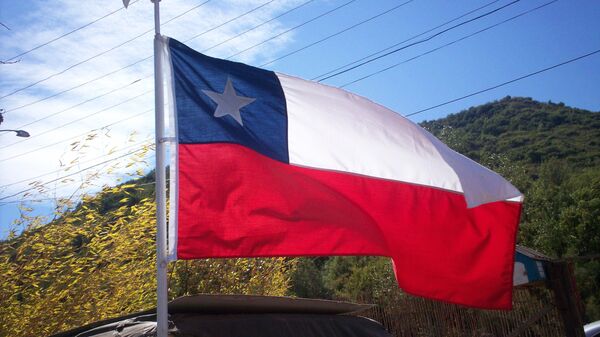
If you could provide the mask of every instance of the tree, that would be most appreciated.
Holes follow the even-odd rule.
[[[326,262],[323,272],[323,280],[325,285],[332,293],[335,298],[353,301],[375,301],[382,303],[391,299],[394,295],[398,294],[398,287],[393,272],[390,258],[378,257],[362,257],[333,257]]]

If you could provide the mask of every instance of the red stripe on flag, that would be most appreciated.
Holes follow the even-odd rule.
[[[239,145],[218,143],[214,144],[179,144],[179,169],[178,258],[294,256],[359,255],[389,256],[393,259],[399,284],[405,291],[417,295],[476,307],[510,309],[511,303],[515,239],[521,203],[496,202],[467,210],[463,195],[434,188],[350,174],[299,167],[278,162]]]

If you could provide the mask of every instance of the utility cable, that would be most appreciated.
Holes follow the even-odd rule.
[[[344,29],[321,39],[311,43],[293,51],[278,57],[258,66],[263,67],[267,65],[271,64],[277,61],[290,56],[334,37],[346,32],[359,26],[391,12],[415,0],[410,0],[393,7],[369,18],[359,22]]]
[[[74,33],[87,27],[116,13],[124,9],[125,8],[121,6],[120,8],[106,14],[101,17],[83,25],[75,29],[70,31],[50,40],[30,49],[12,57],[8,61],[14,60],[18,58],[34,51],[40,48],[50,44],[69,35]],[[130,6],[139,1],[140,0],[134,0],[128,5]]]
[[[142,94],[137,95],[110,106],[97,111],[79,118],[60,125],[56,127],[46,130],[42,132],[23,139],[19,141],[0,147],[0,150],[10,146],[27,141],[40,136],[51,132],[72,124],[83,120],[91,117],[98,114],[132,101],[138,98],[148,94],[154,92],[154,89],[140,93]],[[2,160],[5,160],[11,159],[15,156],[8,158]]]
[[[511,17],[472,33],[437,47],[430,50],[384,68],[346,83],[340,86],[341,89],[350,85],[384,72],[396,67],[414,60],[426,55],[430,54],[439,50],[462,41],[496,27],[530,13],[540,9],[560,0],[551,1]]]
[[[425,109],[420,110],[407,115],[406,116],[410,116],[448,104],[483,92],[488,91],[507,84],[526,78],[557,67],[562,65],[576,61],[579,59],[590,56],[599,52],[600,50],[596,51],[571,60],[562,63],[551,67],[546,68],[541,70],[521,77],[510,81],[505,82],[495,86],[473,93],[435,106]],[[550,2],[508,19],[502,22],[486,28],[478,32],[471,34],[470,36],[481,32],[491,28],[505,22],[507,22],[518,17],[548,5],[559,0],[555,0]],[[460,40],[466,39],[466,37],[459,39]],[[151,111],[151,109],[147,111],[145,112]]]
[[[336,7],[313,18],[300,24],[288,29],[265,40],[257,44],[251,46],[245,49],[233,54],[225,59],[230,59],[245,52],[254,48],[270,41],[290,32],[312,22],[320,18],[330,14],[356,1],[357,0],[351,0],[341,5]]]
[[[225,41],[225,42],[233,39],[240,36],[269,22],[303,6],[315,0],[309,0],[285,12],[280,14],[274,18],[271,19],[251,28],[243,32],[238,34],[231,38]],[[187,40],[186,42],[210,31],[220,27],[230,22],[259,9],[260,8],[274,1],[273,0],[264,4],[231,19],[222,24],[221,24],[210,29]],[[43,100],[57,96],[59,94],[75,89],[76,87],[73,87],[62,92],[40,100],[26,104],[16,108],[10,109],[12,111],[34,104]],[[16,144],[26,140],[22,140],[17,142],[10,144],[0,148],[0,149]],[[145,60],[152,58],[152,55],[148,57],[138,61],[133,64],[136,64]],[[144,80],[153,76],[151,75],[137,80],[138,81]],[[203,51],[203,52],[213,48],[223,43],[222,42]],[[108,95],[109,93],[98,96],[87,101]],[[81,86],[91,82],[92,81],[88,81],[88,82],[81,84],[77,87]],[[112,73],[117,72],[115,71],[105,75],[100,77],[105,77]],[[109,92],[111,93],[119,90],[118,89],[116,89]],[[34,121],[25,125],[29,125],[34,123],[37,121]],[[294,29],[307,23],[306,21],[305,23],[298,26],[294,28]],[[332,11],[330,11],[321,15],[322,16],[327,14]],[[116,70],[119,71],[129,66]],[[50,117],[50,115],[41,119],[40,120]],[[11,157],[5,160],[14,158],[15,156]],[[250,48],[258,46],[256,45]],[[75,106],[83,104],[81,103]],[[58,112],[52,115],[60,113]],[[339,7],[343,7],[343,5]],[[74,108],[74,106],[70,108]],[[55,145],[56,143],[52,144]],[[311,21],[315,19],[310,20]]]
[[[84,104],[109,95],[115,92],[120,91],[141,81],[141,79],[138,79],[123,86],[116,88],[104,93],[94,97],[85,100],[81,102],[64,109],[55,112],[43,117],[27,123],[15,128],[16,129],[23,129],[28,126],[33,124],[47,119],[73,109],[80,106]]]
[[[6,112],[10,112],[24,108],[58,96],[71,91],[79,88],[91,83],[110,76],[125,69],[133,66],[147,60],[151,59],[154,56],[150,56],[123,67],[105,74],[72,87],[56,93],[25,104],[14,108],[6,109]],[[152,74],[148,77],[140,79],[143,80],[153,76]]]
[[[0,97],[0,100],[32,87],[38,84],[60,75],[80,65],[88,62],[96,58],[106,54],[131,42],[149,33],[154,31],[154,28],[148,30],[110,48],[83,60],[71,65],[66,68],[37,81],[13,91]],[[193,7],[162,23],[161,22],[161,26],[165,25],[174,20],[179,18],[184,15],[204,5],[211,0],[207,0],[202,3]]]
[[[150,112],[154,110],[154,107],[146,110],[115,122],[106,125],[99,128],[94,129],[69,138],[39,147],[22,153],[16,154],[12,156],[6,158],[0,159],[0,162],[10,160],[30,154],[53,146],[84,136],[92,132],[101,130],[122,122],[138,117],[146,113]]]
[[[450,27],[445,29],[426,38],[395,49],[378,56],[362,62],[350,67],[319,79],[318,82],[322,82],[323,81],[340,75],[375,61],[408,48],[428,41],[449,31],[474,21],[490,15],[503,9],[507,7],[516,4],[521,0],[515,0],[511,2],[500,7],[477,16],[473,18],[469,19]]]
[[[153,58],[153,54],[129,64],[105,74],[74,86],[65,90],[59,92],[25,104],[14,108],[10,108],[5,110],[5,112],[13,111],[24,108],[43,101],[50,99],[92,83],[110,76],[121,71]],[[225,22],[211,28],[183,42],[187,42],[195,38],[221,27],[226,24],[238,19],[251,13],[271,3],[276,0],[272,0],[252,9]],[[244,34],[244,32],[233,37],[238,37]],[[147,76],[149,77],[142,78],[142,80],[153,76],[154,75]]]
[[[15,200],[5,201],[0,202],[0,207],[9,204],[29,202],[38,202],[49,201],[71,199],[78,199],[89,194],[85,193],[82,193],[82,194],[71,196],[67,196],[51,198],[24,199],[19,200]],[[157,184],[154,181],[152,182],[143,183],[139,184],[135,184],[135,187],[142,187],[149,186]],[[170,179],[166,179],[166,182],[170,182]],[[135,180],[136,178],[132,179]]]
[[[372,53],[354,61],[338,67],[320,75],[311,78],[312,81],[317,80],[321,77],[323,77],[352,65],[376,55],[394,48],[405,43],[438,29],[462,18],[489,6],[500,1],[501,0],[494,0],[484,5],[469,11],[443,23],[420,33],[402,41],[396,43],[390,46],[373,53]]]
[[[18,184],[38,179],[52,174],[61,172],[66,171],[70,169],[79,165],[97,160],[101,158],[106,157],[106,155],[102,155],[97,157],[96,157],[80,162],[65,166],[53,171],[44,173],[34,177],[23,179],[22,180],[10,183],[0,186],[0,190]],[[154,139],[152,137],[137,143],[111,152],[110,154],[119,153],[130,149],[134,147],[139,147],[145,146],[153,144],[148,142]],[[142,146],[140,146],[140,143],[143,143]]]
[[[274,0],[267,2],[260,6],[254,8],[223,23],[213,27],[194,37],[192,39],[213,30],[242,17],[251,13],[257,10],[274,1]],[[28,104],[15,108],[11,109],[11,111],[22,108],[29,105],[34,104],[43,100],[54,97],[58,95],[67,91],[73,90],[77,87],[84,85],[92,81],[88,81],[75,87],[68,89],[62,92]],[[33,151],[30,151],[10,157],[4,159],[2,160],[7,160],[15,158],[53,145],[72,139],[73,138],[69,138],[69,139],[58,142],[52,144],[46,145]],[[146,58],[139,60],[132,64],[128,66],[119,69],[108,74],[103,75],[98,79],[102,78],[133,65],[154,57],[151,55]],[[315,0],[310,0],[301,5],[294,8],[278,16],[279,17],[310,2]],[[240,36],[249,31],[258,27],[258,25],[242,33],[235,35],[233,38]],[[26,140],[22,140],[17,142],[10,144],[0,148],[0,149],[16,144]],[[141,79],[137,80],[138,81],[144,80],[153,76],[154,75],[150,75]],[[35,121],[28,124],[28,125],[34,123]],[[116,89],[111,92],[117,91]],[[272,19],[268,21],[272,21]]]
[[[43,183],[43,184],[28,188],[8,196],[0,197],[0,200],[3,200],[20,195],[21,194],[35,189],[41,186],[49,184],[58,181],[62,180],[69,177],[83,172],[91,169],[105,164],[115,160],[120,159],[133,154],[142,150],[143,149],[136,149],[138,150],[131,151],[127,153],[117,157],[109,159],[99,163],[92,165],[80,170],[60,177]]]
[[[245,31],[227,39],[208,48],[203,50],[203,52],[206,52],[237,38],[245,34],[262,26],[282,17],[283,16],[288,14],[306,5],[315,1],[316,0],[309,0],[304,2],[299,5],[279,14],[279,15],[276,16],[253,27],[248,29]]]
[[[258,10],[270,4],[276,0],[271,0],[266,2],[261,5],[241,14],[226,21],[203,32],[193,36],[192,37],[185,40],[182,42],[188,42],[206,34],[213,31],[234,21],[240,18]]]
[[[458,101],[498,88],[536,75],[559,67],[582,59],[600,53],[600,49],[593,51],[588,53],[565,61],[536,71],[516,78],[472,93],[450,100],[444,102],[436,105],[413,112],[409,114],[405,115],[405,117],[409,117],[418,114]]]

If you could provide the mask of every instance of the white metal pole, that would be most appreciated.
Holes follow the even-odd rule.
[[[164,110],[164,97],[162,63],[162,47],[160,31],[160,11],[159,4],[160,0],[152,0],[154,4],[155,38],[154,39],[154,68],[155,90],[155,134],[156,156],[155,180],[157,223],[156,245],[157,261],[157,337],[167,337],[168,331],[168,314],[167,257],[166,194],[166,182],[165,161],[166,153],[164,131],[165,133]]]

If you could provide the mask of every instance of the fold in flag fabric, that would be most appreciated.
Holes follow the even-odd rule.
[[[481,308],[511,308],[512,284],[516,232],[521,208],[521,193],[499,175],[453,151],[425,130],[402,116],[369,100],[340,89],[238,63],[205,56],[172,39],[165,38],[166,65],[174,107],[174,129],[177,141],[171,192],[172,221],[169,226],[169,252],[172,259],[243,257],[361,255],[385,256],[392,258],[398,284],[405,291],[419,296]]]

